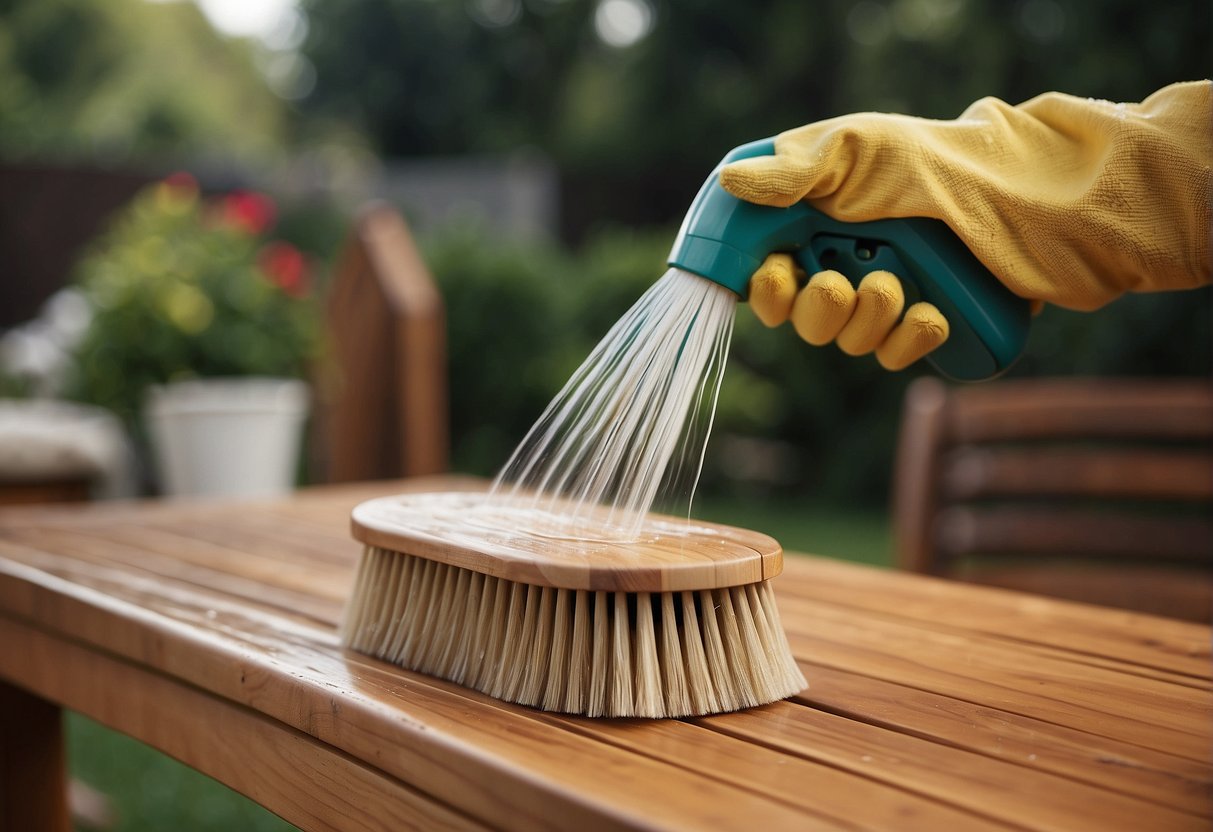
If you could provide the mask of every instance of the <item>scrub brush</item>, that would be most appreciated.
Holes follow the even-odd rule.
[[[504,699],[550,710],[594,716],[682,716],[734,710],[783,698],[806,688],[780,625],[769,581],[782,569],[782,549],[771,538],[743,530],[651,518],[630,543],[611,542],[608,536],[558,531],[572,521],[548,514],[555,531],[477,517],[486,507],[464,494],[373,500],[354,509],[352,532],[366,547],[341,632],[347,646],[414,670],[440,676]],[[675,275],[687,271],[746,298],[750,276],[770,252],[790,252],[807,273],[837,269],[853,281],[876,268],[901,276],[912,299],[932,302],[950,322],[949,340],[927,358],[942,372],[958,380],[983,380],[1005,371],[1023,351],[1029,320],[1028,303],[1010,293],[941,221],[919,217],[843,224],[802,201],[786,209],[754,205],[731,196],[719,184],[719,169],[732,161],[775,153],[770,138],[733,149],[705,181],[690,208],[667,259]],[[590,399],[558,411],[559,418],[588,412],[613,447],[628,447],[637,419],[621,420],[617,394],[634,393],[636,378],[625,374],[604,395],[593,385],[600,376],[576,377],[570,383],[589,385]],[[617,468],[619,454],[590,453],[580,433],[550,459],[542,454],[540,486],[577,482],[578,466],[588,466],[609,485],[641,468]],[[679,408],[632,411],[664,437]],[[683,338],[663,339],[653,350],[679,360],[688,342]],[[648,332],[643,317],[622,324],[624,346]],[[659,470],[623,498],[631,500],[662,480]],[[583,500],[570,504],[573,519],[587,506]],[[658,374],[664,391],[673,377]],[[569,497],[558,485],[549,496]],[[546,438],[554,427],[541,419]]]
[[[622,543],[594,535],[592,525],[570,533],[553,514],[523,519],[484,494],[406,494],[373,500],[354,508],[352,534],[366,545],[340,632],[346,646],[409,669],[444,678],[500,699],[552,711],[596,717],[677,717],[730,711],[783,699],[807,687],[782,630],[770,582],[782,569],[782,550],[775,540],[753,531],[651,515],[635,539]]]

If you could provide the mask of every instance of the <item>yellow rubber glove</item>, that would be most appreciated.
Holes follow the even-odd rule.
[[[819,347],[833,341],[847,354],[859,356],[874,351],[879,362],[888,370],[900,370],[927,354],[945,341],[949,333],[948,321],[931,303],[922,302],[912,305],[903,316],[904,292],[897,277],[886,271],[873,272],[864,277],[857,289],[840,273],[830,270],[817,273],[805,283],[803,273],[788,254],[777,253],[769,256],[751,278],[749,286],[749,304],[756,315],[766,326],[775,327],[790,319],[797,333],[808,343]]]
[[[1049,92],[1016,107],[991,97],[976,102],[954,121],[939,121],[885,114],[860,114],[827,120],[781,134],[775,141],[776,155],[742,160],[723,168],[721,185],[739,198],[766,205],[788,206],[803,198],[838,220],[853,221],[922,216],[944,220],[996,277],[1022,298],[1082,310],[1096,309],[1124,293],[1195,288],[1210,282],[1210,167],[1213,162],[1213,83],[1201,81],[1169,85],[1139,104],[1117,104]],[[790,317],[799,334],[812,344],[836,340],[846,352],[876,350],[878,360],[889,369],[904,367],[946,339],[946,320],[932,305],[914,304],[900,321],[900,283],[885,272],[867,277],[855,293],[836,276],[817,275],[799,292],[790,260],[772,256],[750,281],[751,305],[765,324],[777,325]]]

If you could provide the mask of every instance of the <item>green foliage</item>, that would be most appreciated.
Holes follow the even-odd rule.
[[[167,830],[189,830],[193,832],[288,832],[295,827],[233,790],[153,749],[77,714],[69,713],[67,717],[67,749],[72,775],[104,794],[113,806],[118,819],[111,832],[163,832]]]
[[[982,95],[1020,101],[1046,90],[1133,101],[1174,80],[1207,77],[1211,6],[1204,0],[1159,0],[1145,9],[1135,0],[819,0],[779,0],[756,6],[722,0],[644,0],[653,10],[653,30],[631,47],[612,48],[594,33],[599,0],[302,0],[310,23],[302,51],[317,69],[316,89],[291,113],[269,92],[255,68],[250,44],[218,38],[192,4],[117,0],[0,0],[0,155],[13,156],[107,149],[135,158],[165,152],[257,158],[282,144],[286,121],[293,118],[314,159],[345,158],[330,139],[366,130],[368,142],[386,156],[499,152],[534,146],[554,160],[562,173],[562,229],[585,243],[576,250],[487,238],[481,229],[453,229],[428,241],[427,253],[448,304],[455,462],[463,470],[492,473],[599,338],[662,271],[673,229],[709,168],[733,145],[815,120],[866,109],[950,118]],[[80,276],[99,300],[112,301],[128,288],[137,299],[105,307],[83,353],[77,394],[112,406],[131,420],[145,384],[187,374],[302,371],[290,324],[262,314],[242,324],[233,314],[260,283],[251,264],[258,242],[210,228],[205,242],[165,245],[152,197],[145,196],[81,267]],[[887,375],[871,360],[804,346],[788,331],[769,332],[741,309],[704,481],[709,488],[733,493],[806,490],[823,497],[874,502],[886,488],[902,394],[909,379],[927,369]],[[1090,316],[1048,308],[1034,323],[1029,351],[1011,375],[1209,373],[1209,290],[1194,293],[1126,298]],[[288,237],[320,257],[332,252],[344,223],[305,210],[289,222]],[[242,290],[212,296],[184,280],[203,259],[217,270],[234,261]],[[203,306],[191,289],[207,298],[216,323],[186,339],[180,325],[197,326]],[[657,230],[608,230],[621,222]]]
[[[665,270],[665,258],[675,230],[602,231],[577,250],[494,239],[468,227],[429,239],[424,249],[447,303],[455,468],[489,476],[497,470],[552,398],[607,330]],[[882,370],[871,356],[852,359],[833,347],[811,348],[786,327],[768,331],[744,305],[739,310],[702,486],[708,497],[767,498],[775,494],[812,494],[814,500],[879,504],[887,494],[904,390],[912,378],[932,371],[923,363],[896,375]],[[1125,298],[1091,314],[1048,308],[1034,321],[1027,352],[1009,375],[1209,375],[1211,290]]]
[[[736,144],[820,119],[866,109],[948,118],[987,94],[1017,103],[1050,89],[1129,102],[1173,81],[1207,77],[1211,6],[1203,0],[1159,0],[1144,11],[1136,0],[893,0],[745,3],[711,0],[651,2],[655,24],[648,36],[628,48],[612,48],[594,35],[596,0],[471,0],[462,4],[423,0],[304,0],[312,26],[303,50],[316,65],[319,82],[304,111],[360,123],[385,155],[458,154],[537,146],[558,162],[565,186],[564,229],[589,240],[577,253],[465,236],[431,247],[432,264],[449,301],[456,465],[485,474],[495,470],[591,347],[663,269],[673,230],[699,184],[724,151]],[[788,331],[769,332],[742,308],[708,459],[705,487],[734,493],[800,490],[839,500],[878,501],[887,489],[902,397],[909,381],[928,367],[888,375],[872,360],[804,346]],[[1011,374],[1207,374],[1209,290],[1181,295],[1126,298],[1093,315],[1047,310],[1035,321],[1028,353]],[[646,224],[657,232],[602,232],[613,222]]]
[[[228,158],[262,159],[281,147],[286,109],[256,71],[248,43],[221,39],[192,2],[152,3],[141,0],[39,0],[35,2],[0,2],[0,154],[10,157],[101,154],[116,158],[189,153],[210,156],[220,147]]]
[[[461,470],[490,475],[507,455],[555,391],[552,385],[576,367],[575,357],[583,340],[577,331],[566,280],[568,257],[554,246],[522,244],[506,240],[487,241],[478,228],[454,228],[424,242],[426,260],[439,283],[447,308],[452,431],[454,438],[454,465]]]
[[[147,386],[192,377],[239,376],[304,376],[320,350],[318,310],[308,288],[304,256],[288,244],[266,240],[263,234],[272,214],[271,202],[259,194],[235,194],[218,201],[201,201],[191,181],[179,180],[158,183],[137,195],[79,264],[76,279],[94,310],[90,326],[76,350],[72,396],[109,408],[134,426]]]
[[[446,154],[517,147],[525,143],[549,144],[544,137],[552,110],[552,90],[588,44],[588,5],[580,0],[565,3],[542,0],[533,3],[453,2],[343,0],[339,2],[304,2],[310,23],[305,53],[318,68],[318,85],[306,104],[310,113],[351,121],[370,131],[380,151],[389,156],[429,153]],[[510,16],[504,26],[493,23],[493,6]]]
[[[1158,0],[1145,7],[1137,0],[834,0],[740,3],[729,0],[644,0],[654,11],[652,32],[633,46],[613,49],[594,36],[597,0],[476,0],[442,4],[427,0],[304,0],[311,25],[304,49],[319,73],[315,93],[303,103],[304,112],[358,122],[385,155],[459,154],[536,146],[554,159],[569,182],[571,225],[579,230],[603,219],[619,222],[676,222],[708,169],[732,146],[820,119],[869,109],[948,119],[988,94],[1017,103],[1049,90],[1121,101],[1137,101],[1170,82],[1207,77],[1212,6],[1205,0]]]

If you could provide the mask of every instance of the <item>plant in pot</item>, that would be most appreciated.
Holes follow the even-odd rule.
[[[244,191],[204,200],[191,176],[179,173],[140,192],[95,242],[79,264],[75,281],[92,308],[92,321],[75,350],[71,395],[110,408],[126,422],[142,447],[150,447],[162,491],[169,494],[268,494],[288,490],[294,482],[309,398],[306,378],[320,351],[320,317],[308,280],[306,257],[291,245],[269,237],[275,205],[264,195]]]

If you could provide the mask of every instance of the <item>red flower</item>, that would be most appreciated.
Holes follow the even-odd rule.
[[[309,291],[306,259],[300,251],[288,243],[280,241],[274,241],[263,247],[258,256],[258,264],[269,280],[291,296],[298,297],[305,295]]]
[[[165,177],[164,181],[172,190],[193,195],[197,195],[199,188],[198,183],[195,177],[191,174],[185,171],[177,171]]]
[[[220,215],[223,222],[254,236],[263,233],[273,224],[276,214],[275,205],[269,197],[261,193],[246,191],[235,191],[225,197],[222,203]]]

